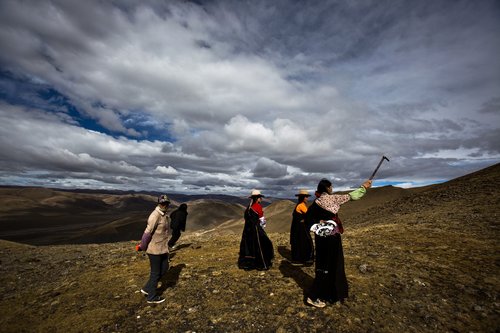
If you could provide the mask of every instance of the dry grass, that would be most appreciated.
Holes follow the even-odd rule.
[[[269,234],[277,249],[274,267],[264,272],[239,270],[236,265],[239,237],[232,235],[212,235],[199,238],[193,236],[182,239],[185,246],[174,252],[170,270],[163,282],[165,303],[150,306],[138,291],[148,276],[147,258],[132,252],[133,243],[44,247],[4,247],[2,265],[2,292],[5,296],[1,304],[2,317],[0,324],[4,332],[134,332],[138,330],[150,332],[275,332],[307,332],[324,331],[347,332],[454,332],[494,332],[499,328],[498,279],[497,255],[491,250],[498,245],[492,240],[484,241],[458,233],[449,238],[449,231],[436,231],[423,224],[401,226],[390,224],[351,230],[344,238],[347,276],[350,282],[350,298],[346,305],[333,305],[321,310],[304,305],[304,293],[313,281],[313,267],[293,267],[287,261],[289,251],[287,234]]]
[[[167,301],[158,305],[149,306],[138,291],[148,277],[149,264],[146,257],[133,251],[134,241],[96,245],[28,246],[1,241],[0,290],[2,294],[0,328],[2,332],[326,332],[498,332],[500,328],[499,222],[497,212],[500,202],[497,188],[500,171],[496,168],[396,199],[390,204],[379,204],[344,215],[345,232],[343,237],[347,276],[350,284],[350,296],[346,305],[334,304],[320,310],[304,305],[304,295],[312,282],[315,267],[295,267],[288,263],[289,249],[287,232],[269,233],[277,254],[270,271],[242,271],[236,267],[240,234],[216,232],[199,235],[182,235],[183,246],[173,254],[170,270],[162,283],[162,292]]]

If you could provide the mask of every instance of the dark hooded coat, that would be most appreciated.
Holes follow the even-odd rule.
[[[245,211],[244,216],[245,222],[241,240],[238,262],[238,267],[242,269],[251,270],[251,269],[266,270],[270,268],[272,264],[272,260],[274,256],[273,244],[260,224],[258,212],[256,212],[249,206]]]
[[[333,303],[340,301],[348,297],[348,284],[345,272],[342,242],[340,233],[335,235],[324,237],[315,235],[315,245],[316,249],[315,264],[315,278],[310,291],[309,297],[313,299],[319,299]],[[306,225],[309,227],[321,220],[335,220],[341,227],[341,222],[337,215],[322,208],[314,202],[309,208],[306,214]]]
[[[305,215],[307,214],[297,212],[296,207],[297,209],[298,203],[294,209],[292,216],[292,222],[290,232],[290,240],[292,260],[294,262],[306,264],[307,263],[311,263],[314,259],[314,248],[312,238],[308,227],[305,222]]]
[[[170,225],[171,229],[176,230],[185,231],[186,225],[187,216],[188,214],[186,205],[181,205],[181,206],[170,214],[171,221]]]

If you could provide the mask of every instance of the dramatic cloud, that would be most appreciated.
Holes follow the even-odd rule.
[[[283,177],[287,175],[287,167],[269,159],[265,158],[262,158],[258,160],[256,165],[253,171],[253,175],[256,177],[279,178]]]
[[[176,169],[170,166],[167,167],[163,166],[157,166],[155,170],[162,174],[167,175],[177,175],[178,173]]]
[[[380,171],[376,185],[418,186],[454,178],[500,161],[500,39],[500,6],[497,0],[427,1],[320,1],[313,4],[283,0],[240,2],[220,0],[203,3],[184,1],[101,1],[51,0],[25,1],[3,0],[0,6],[0,183],[41,186],[222,193],[244,195],[252,188],[262,188],[267,194],[291,197],[299,187],[313,189],[320,178],[331,177],[337,189],[355,187],[368,177],[383,153],[392,159]]]

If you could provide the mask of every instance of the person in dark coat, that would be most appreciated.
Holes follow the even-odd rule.
[[[314,248],[312,239],[309,228],[305,225],[305,218],[308,207],[307,206],[307,201],[310,196],[309,192],[306,190],[301,190],[296,195],[298,198],[297,204],[294,209],[292,215],[292,220],[290,232],[290,239],[292,262],[293,265],[309,265],[313,263],[314,257]]]
[[[253,190],[250,197],[251,201],[244,214],[245,223],[240,244],[240,249],[238,261],[238,268],[248,270],[254,269],[261,270],[268,270],[272,265],[272,260],[274,257],[274,251],[272,242],[268,237],[264,229],[266,222],[261,204],[260,203],[263,196],[259,190]]]
[[[316,251],[315,260],[315,277],[306,302],[310,305],[317,307],[323,307],[326,305],[325,301],[331,303],[339,301],[343,302],[348,296],[348,282],[345,274],[344,259],[341,236],[344,230],[337,213],[341,205],[351,200],[358,200],[366,193],[366,189],[371,187],[371,180],[365,181],[361,187],[345,195],[339,195],[333,194],[332,183],[326,179],[322,179],[318,185],[316,195],[317,197],[306,213],[306,223],[315,233],[315,247]]]
[[[183,203],[175,210],[170,214],[171,222],[170,226],[172,230],[172,236],[168,242],[169,248],[174,249],[177,242],[181,235],[181,231],[185,231],[187,216],[188,215],[187,208],[187,204]]]

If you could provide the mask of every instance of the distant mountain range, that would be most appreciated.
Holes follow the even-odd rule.
[[[123,191],[67,190],[33,187],[0,186],[0,239],[22,242],[34,245],[113,242],[139,239],[145,226],[145,222],[149,214],[155,206],[157,193]],[[464,194],[470,192],[470,188],[487,176],[498,175],[500,167],[498,164],[481,171],[440,184],[417,188],[405,189],[389,186],[370,189],[362,200],[346,203],[339,212],[346,225],[370,223],[383,212],[387,217],[409,208],[419,210],[417,202],[422,201],[428,207],[454,193]],[[187,233],[225,232],[238,233],[242,230],[244,209],[248,203],[248,198],[225,195],[187,195],[174,193],[169,195],[173,201],[171,211],[181,203],[188,203],[188,207]],[[291,215],[295,202],[291,200],[272,198],[267,198],[265,213],[268,223],[267,232],[288,232],[291,220]],[[460,190],[450,190],[455,188],[458,183]]]
[[[372,189],[361,200],[345,203],[340,211],[345,231],[342,237],[346,273],[349,281],[349,297],[344,304],[336,303],[319,310],[304,303],[315,276],[315,266],[296,266],[291,263],[289,231],[292,210],[295,204],[292,200],[273,200],[264,210],[268,220],[267,232],[275,250],[273,265],[269,271],[245,271],[238,268],[237,263],[246,199],[243,203],[211,198],[176,197],[175,205],[186,201],[189,207],[188,230],[181,238],[177,249],[170,254],[170,267],[158,290],[167,301],[157,305],[148,304],[139,290],[149,276],[149,261],[144,252],[135,252],[134,247],[144,228],[146,219],[155,204],[156,195],[141,193],[106,193],[35,188],[0,188],[0,238],[35,244],[72,244],[52,246],[32,246],[0,239],[0,313],[0,332],[319,332],[498,332],[500,327],[499,305],[500,285],[499,246],[500,168],[498,164],[442,184],[410,189],[384,187]]]
[[[128,195],[143,195],[157,197],[161,194],[165,194],[164,192],[152,191],[135,191],[113,190],[85,189],[63,189],[57,188],[35,187],[18,186],[4,185],[0,185],[0,189],[23,189],[27,188],[34,189],[38,188],[45,190],[51,190],[59,192],[64,192],[84,194],[111,195],[123,196]],[[225,201],[227,202],[244,204],[249,200],[245,197],[233,196],[231,195],[217,194],[191,195],[179,193],[172,193],[166,193],[169,197],[171,199],[178,202],[187,202],[199,199],[211,199]]]

